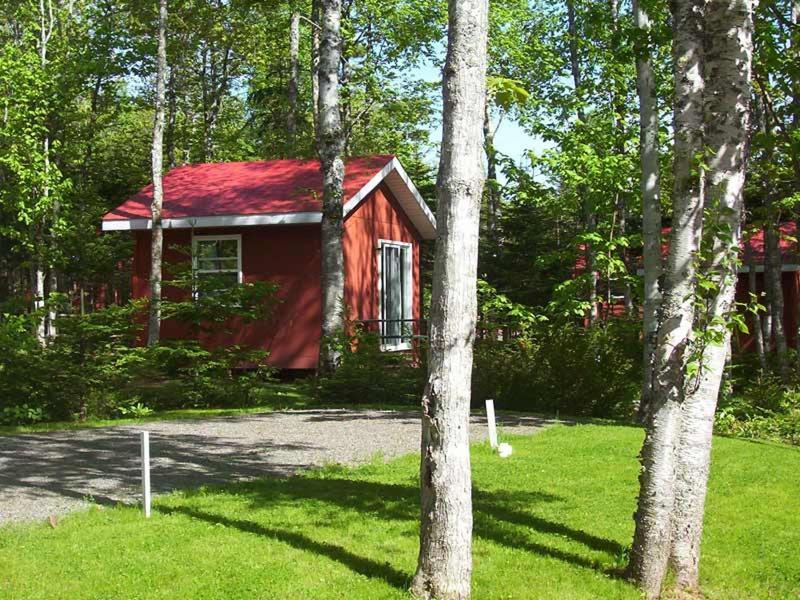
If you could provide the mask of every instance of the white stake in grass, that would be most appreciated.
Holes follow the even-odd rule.
[[[485,401],[488,427],[488,431],[490,446],[496,449],[498,445],[497,441],[497,437],[494,406],[492,399],[488,399]]]
[[[151,497],[150,472],[149,431],[141,431],[141,449],[142,471],[142,484],[143,506],[143,510],[145,518],[149,518],[151,514]]]

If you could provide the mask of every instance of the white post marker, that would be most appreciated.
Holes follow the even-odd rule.
[[[149,431],[140,431],[141,439],[142,482],[143,510],[145,518],[149,518],[151,514],[151,497],[150,472]]]
[[[497,437],[494,406],[492,398],[485,401],[488,426],[488,432],[490,445],[493,449],[498,447]]]

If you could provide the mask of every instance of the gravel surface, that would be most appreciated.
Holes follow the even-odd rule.
[[[8,436],[0,436],[0,523],[41,519],[98,504],[112,504],[137,501],[140,486],[139,431],[150,431],[152,488],[154,493],[164,493],[177,489],[271,475],[285,476],[306,467],[331,463],[355,464],[379,455],[388,458],[417,451],[419,446],[419,416],[413,412],[332,410],[309,410],[265,413],[197,421],[166,421],[138,425]],[[536,432],[548,423],[542,419],[524,416],[498,415],[498,424],[509,433],[526,434]],[[486,437],[485,418],[472,417],[470,438],[478,440]]]

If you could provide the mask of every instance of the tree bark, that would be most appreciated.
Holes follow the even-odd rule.
[[[345,279],[342,243],[343,229],[343,191],[344,165],[342,155],[344,143],[344,132],[341,124],[338,69],[340,60],[341,42],[340,26],[341,20],[341,0],[320,0],[322,19],[318,78],[319,76],[319,134],[318,145],[323,175],[323,199],[321,233],[322,324],[319,363],[319,372],[332,373],[338,365],[341,353],[339,347],[344,329],[343,295]]]
[[[642,202],[643,258],[644,280],[643,309],[643,377],[641,397],[638,409],[638,418],[641,423],[646,423],[651,403],[653,368],[653,353],[658,323],[657,314],[660,301],[659,278],[661,274],[661,210],[659,156],[659,120],[655,82],[651,61],[649,37],[651,28],[649,16],[639,1],[634,0],[633,7],[635,25],[637,29],[636,60],[637,89],[640,107],[640,162],[641,166],[640,183]]]
[[[784,327],[784,301],[782,283],[782,260],[780,248],[780,219],[770,216],[765,228],[765,270],[764,274],[767,297],[771,313],[772,338],[775,348],[776,359],[780,375],[785,380],[788,376],[787,344]]]
[[[485,111],[483,130],[484,136],[484,145],[487,162],[487,223],[486,223],[488,235],[491,242],[496,242],[498,229],[499,207],[499,192],[497,178],[497,155],[494,143],[490,113],[490,104],[487,96]]]
[[[167,67],[166,50],[167,0],[160,0],[159,5],[158,38],[155,107],[151,157],[153,185],[153,198],[151,206],[152,233],[151,246],[150,299],[147,342],[149,346],[158,344],[160,337],[161,311],[162,263],[163,239],[162,216],[163,194],[162,176],[163,164],[163,144],[165,89],[165,80]]]
[[[36,261],[36,265],[31,268],[31,282],[34,310],[39,311],[43,310],[44,306],[45,288],[45,275],[43,267],[40,261]],[[36,335],[37,340],[41,345],[45,345],[47,336],[46,325],[46,320],[44,314],[37,320]]]
[[[299,68],[299,38],[300,12],[294,12],[291,17],[289,44],[289,67],[290,73],[287,93],[289,104],[289,108],[287,114],[287,133],[289,152],[289,156],[294,156],[296,145],[298,102]]]
[[[695,383],[691,381],[682,406],[681,431],[678,446],[673,523],[672,562],[676,572],[676,583],[679,588],[693,591],[699,588],[700,545],[710,462],[714,417],[731,336],[727,322],[734,305],[738,274],[737,251],[740,243],[744,204],[743,199],[747,157],[750,110],[753,19],[753,0],[710,0],[706,7],[705,81],[706,151],[709,155],[706,194],[709,215],[720,232],[715,234],[706,276],[717,284],[716,293],[711,299],[707,314],[701,316],[703,328],[716,329],[721,338],[721,343],[706,342],[700,350],[700,368]]]
[[[753,313],[751,317],[753,321],[753,336],[760,367],[764,371],[767,367],[765,348],[761,319],[759,313]],[[758,297],[759,293],[757,283],[757,278],[756,263],[750,243],[745,243],[745,262],[748,268],[748,290],[752,297]]]
[[[581,97],[582,79],[578,49],[578,38],[574,0],[567,0],[568,34],[571,74],[577,102],[576,116],[581,123],[585,123],[586,119]],[[588,278],[587,299],[590,303],[588,318],[589,324],[593,324],[598,318],[597,293],[598,272],[596,266],[595,253],[591,242],[586,241],[584,245],[584,255]],[[593,233],[596,228],[596,216],[589,200],[586,185],[580,184],[577,189],[577,193],[581,207],[582,220],[585,233]]]
[[[640,488],[629,570],[632,577],[648,598],[658,598],[670,557],[671,517],[674,502],[675,450],[680,424],[680,405],[684,396],[684,377],[691,352],[695,285],[695,259],[701,234],[704,203],[704,172],[697,163],[704,147],[703,98],[704,88],[703,65],[703,0],[676,0],[672,3],[674,75],[675,88],[673,126],[675,134],[674,154],[673,221],[659,324],[654,354],[652,402],[650,422],[640,456],[641,465]]]
[[[315,139],[318,141],[319,137],[319,64],[320,42],[320,30],[319,26],[320,16],[320,4],[321,0],[312,0],[311,7],[311,79],[312,101],[312,115]]]
[[[468,430],[471,393],[472,350],[477,316],[477,268],[480,210],[484,183],[482,126],[485,111],[488,14],[488,2],[484,0],[449,0],[448,47],[443,83],[443,120],[441,153],[437,189],[437,239],[433,280],[428,378],[422,401],[422,437],[420,470],[421,504],[420,546],[417,569],[412,584],[412,592],[421,599],[457,600],[470,598],[472,565],[471,552],[472,523],[471,482]]]
[[[168,106],[165,137],[166,139],[166,147],[167,165],[168,169],[174,168],[177,164],[175,153],[175,134],[177,115],[176,69],[174,65],[170,70],[167,86],[167,100]]]

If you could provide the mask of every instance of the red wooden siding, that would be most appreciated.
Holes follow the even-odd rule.
[[[197,235],[221,235],[238,234],[242,236],[242,269],[244,282],[271,280],[279,284],[278,296],[282,300],[270,322],[231,323],[232,333],[220,332],[202,335],[201,340],[207,345],[239,344],[264,348],[270,352],[269,363],[283,369],[313,369],[317,366],[321,320],[320,259],[320,225],[295,225],[198,229],[193,232]],[[344,225],[344,246],[346,277],[345,301],[353,319],[378,319],[377,249],[380,238],[413,243],[413,319],[420,319],[419,236],[386,187],[380,186],[349,214]],[[133,265],[132,295],[137,298],[149,295],[150,232],[136,232],[136,247]],[[191,230],[176,229],[164,231],[164,253],[165,271],[168,264],[188,258],[170,247],[177,245],[189,248],[192,234]],[[167,321],[162,324],[162,339],[185,339],[191,335],[187,327]],[[165,286],[164,297],[177,299],[183,291]]]
[[[783,324],[788,346],[795,347],[797,337],[798,319],[798,306],[800,302],[800,271],[782,271],[782,282],[784,307]],[[736,339],[737,347],[743,351],[755,351],[755,342],[752,334],[754,325],[754,318],[747,312],[747,325],[749,330],[748,334],[736,333]],[[737,283],[736,301],[740,303],[750,303],[748,273],[740,273]],[[764,272],[756,273],[756,285],[759,301],[762,305],[765,301],[762,295],[764,291]],[[765,313],[761,313],[762,321]]]
[[[281,301],[272,319],[267,322],[231,323],[231,333],[219,332],[201,335],[201,340],[211,346],[237,344],[264,348],[270,352],[269,364],[288,369],[310,369],[315,367],[318,359],[318,341],[321,324],[320,283],[320,235],[318,225],[196,229],[195,235],[213,235],[242,234],[242,269],[244,282],[271,280],[279,284],[278,296]],[[137,250],[134,265],[134,297],[149,295],[150,232],[142,232],[137,235]],[[166,230],[164,238],[164,264],[186,258],[167,247],[175,244],[187,246],[191,243],[191,232],[187,230]],[[167,339],[184,339],[190,337],[189,329],[178,323],[167,321],[162,324],[162,338]],[[170,298],[180,297],[181,291],[165,287],[164,296]]]
[[[344,248],[346,275],[345,302],[350,311],[350,318],[358,320],[379,319],[378,286],[378,248],[379,240],[389,240],[411,243],[413,250],[413,277],[412,318],[420,319],[420,309],[419,236],[403,212],[397,205],[388,189],[382,185],[353,211],[349,214],[345,224],[343,244]]]

